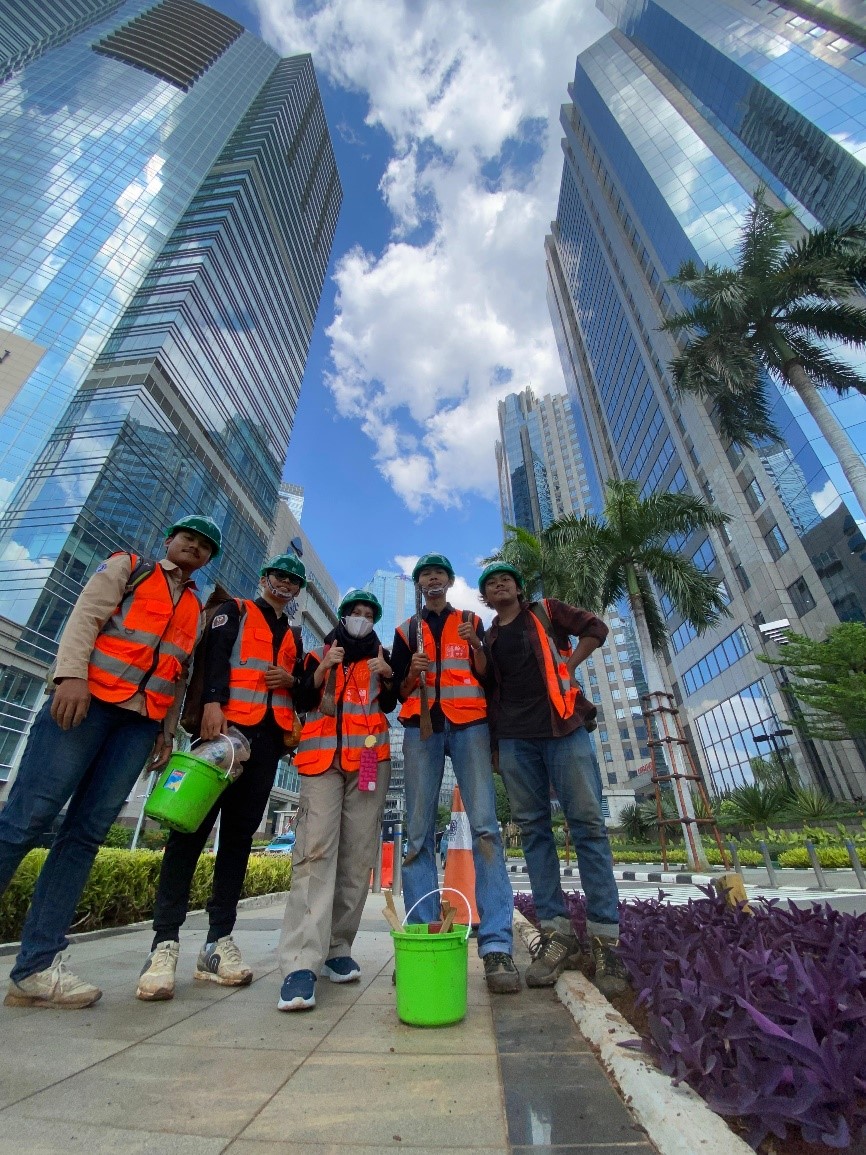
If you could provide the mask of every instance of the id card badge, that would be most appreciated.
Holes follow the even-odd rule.
[[[370,792],[375,791],[377,782],[378,761],[376,750],[371,747],[364,747],[360,753],[360,762],[358,784],[358,789],[363,792]]]

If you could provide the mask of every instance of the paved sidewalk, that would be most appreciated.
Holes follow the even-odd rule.
[[[479,961],[470,943],[469,1011],[463,1024],[441,1029],[418,1029],[399,1024],[394,1007],[392,941],[381,915],[382,895],[369,898],[355,952],[365,975],[359,984],[337,985],[319,979],[315,1011],[281,1015],[276,1009],[279,981],[274,965],[283,903],[242,911],[235,934],[257,977],[250,988],[235,990],[192,981],[195,960],[207,926],[203,915],[190,918],[182,938],[178,991],[171,1002],[146,1004],[134,999],[135,982],[152,935],[147,930],[75,944],[70,962],[75,972],[104,988],[102,1002],[84,1012],[0,1008],[0,1155],[139,1153],[168,1150],[184,1155],[276,1155],[363,1155],[405,1149],[416,1155],[477,1151],[497,1155],[525,1152],[595,1155],[651,1155],[653,1150],[552,990],[489,999]],[[522,970],[529,960],[520,944],[516,950]],[[12,960],[6,958],[0,975],[4,986]]]

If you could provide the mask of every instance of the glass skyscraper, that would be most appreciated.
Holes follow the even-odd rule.
[[[71,605],[102,556],[117,548],[156,554],[167,524],[192,509],[213,515],[223,529],[225,550],[199,584],[219,580],[235,594],[250,594],[273,527],[280,480],[342,193],[311,58],[284,59],[234,21],[195,0],[135,0],[121,5],[90,0],[48,0],[38,6],[5,5],[0,13],[0,47],[6,49],[10,73],[0,88],[0,127],[6,163],[0,178],[0,209],[6,242],[0,260],[0,346],[12,350],[0,366],[0,731],[0,778],[8,766]]]
[[[685,552],[723,584],[733,616],[701,639],[665,605],[671,632],[669,662],[705,770],[717,791],[751,779],[750,759],[768,752],[754,737],[783,729],[792,707],[783,679],[757,660],[766,640],[760,625],[787,619],[793,629],[819,639],[838,620],[866,620],[866,571],[862,519],[837,462],[796,396],[772,390],[773,414],[786,445],[746,454],[721,442],[703,403],[675,395],[666,366],[679,349],[659,325],[687,305],[666,282],[685,261],[734,263],[739,231],[755,188],[763,183],[773,204],[790,206],[805,228],[866,217],[866,28],[851,21],[865,6],[741,0],[598,0],[616,28],[580,56],[562,115],[564,164],[556,222],[546,245],[550,309],[570,395],[582,416],[587,447],[599,476],[634,477],[644,493],[673,490],[703,495],[734,518],[727,531],[678,543]],[[848,798],[866,794],[866,769],[853,743],[815,743],[789,738],[800,777]],[[860,450],[866,449],[866,399],[856,396],[828,402]]]

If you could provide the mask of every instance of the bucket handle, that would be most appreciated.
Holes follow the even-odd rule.
[[[460,891],[455,888],[446,886],[446,887],[434,889],[421,896],[410,908],[402,921],[402,925],[406,926],[410,915],[420,904],[425,899],[435,894],[442,894],[447,891],[457,894],[463,901],[466,905],[467,911],[469,916],[466,929],[466,933],[464,941],[468,940],[472,921],[472,907],[467,897]]]
[[[234,744],[229,738],[230,756],[231,760],[228,770],[223,772],[226,779],[230,779],[234,764],[235,757],[234,754]],[[205,739],[200,738],[193,741],[190,745],[190,752]],[[219,735],[222,736],[229,737],[226,735]]]

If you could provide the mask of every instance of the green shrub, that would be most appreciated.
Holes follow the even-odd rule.
[[[124,826],[118,823],[113,823],[102,843],[104,847],[115,849],[128,849],[131,842],[133,833],[132,829]]]
[[[129,851],[103,848],[98,853],[80,901],[72,930],[81,931],[124,925],[145,919],[151,916],[163,854],[149,850]],[[25,857],[0,902],[0,941],[13,941],[19,938],[35,881],[47,855],[47,850],[33,850]],[[266,894],[289,889],[291,876],[291,856],[252,855],[249,861],[241,897]],[[203,854],[197,864],[191,887],[190,905],[192,909],[204,907],[209,897],[215,860],[213,854]]]
[[[754,783],[738,787],[730,791],[720,809],[724,815],[748,826],[760,826],[783,819],[790,799],[789,795],[781,788]]]
[[[643,806],[635,803],[629,803],[621,810],[619,824],[624,834],[630,841],[638,843],[646,840],[654,829],[655,825]]]
[[[793,819],[814,820],[822,820],[831,819],[839,815],[844,810],[842,806],[821,791],[814,788],[801,788],[795,789],[793,797],[789,797],[785,807],[785,814]]]
[[[851,862],[846,848],[835,846],[816,847],[816,851],[820,865],[829,868],[851,868]],[[778,861],[782,867],[811,869],[811,862],[806,847],[797,847],[780,853]],[[866,847],[858,846],[857,853],[861,863],[866,865]]]

